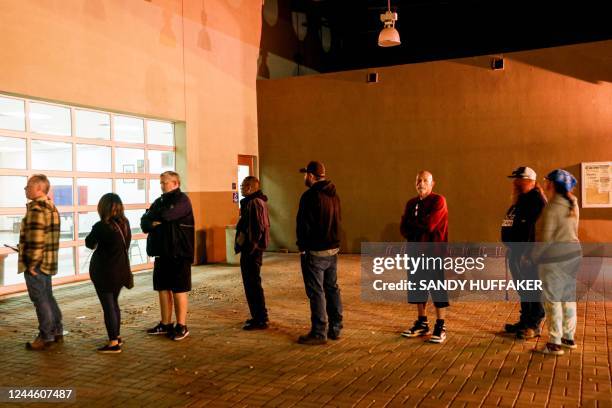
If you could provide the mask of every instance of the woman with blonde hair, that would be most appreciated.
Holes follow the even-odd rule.
[[[573,349],[577,347],[574,340],[576,328],[576,277],[581,261],[582,253],[578,235],[579,210],[576,197],[571,193],[577,181],[569,172],[561,169],[555,169],[547,175],[544,189],[548,197],[548,202],[536,224],[536,243],[532,256],[534,261],[538,266],[539,277],[542,282],[543,295],[549,339],[546,345],[539,351],[545,354],[560,355],[564,354],[563,348]]]
[[[123,342],[120,336],[120,326],[121,318],[118,297],[122,287],[133,288],[133,281],[128,254],[131,238],[130,224],[124,214],[124,208],[120,197],[113,193],[108,193],[101,197],[97,208],[100,219],[93,227],[85,241],[87,247],[94,250],[90,264],[89,272],[104,312],[104,319],[109,341],[105,346],[100,347],[97,351],[103,353],[120,353]]]

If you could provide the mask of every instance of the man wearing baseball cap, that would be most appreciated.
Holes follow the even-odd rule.
[[[523,243],[535,241],[535,224],[547,202],[541,188],[536,181],[536,172],[529,167],[522,166],[515,169],[508,177],[513,179],[513,185],[512,204],[506,214],[501,227],[501,238],[507,247],[507,263],[514,281],[538,279],[537,268],[527,259],[528,246]],[[544,309],[541,302],[532,300],[539,298],[539,293],[521,291],[517,292],[521,301],[519,322],[512,324],[506,324],[504,328],[505,332],[515,334],[517,338],[529,339],[540,335],[540,327],[544,317]]]
[[[297,245],[301,253],[301,267],[307,296],[310,302],[311,318],[311,329],[309,333],[299,337],[298,343],[312,345],[326,344],[328,338],[334,340],[339,339],[342,326],[342,306],[339,288],[337,282],[337,256],[340,245],[339,231],[340,227],[340,200],[336,193],[335,185],[325,177],[325,168],[322,162],[312,161],[306,167],[299,170],[304,176],[304,183],[309,189],[302,194],[296,219]]]

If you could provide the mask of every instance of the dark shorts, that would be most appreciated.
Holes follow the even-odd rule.
[[[158,291],[167,290],[176,293],[187,292],[191,290],[191,260],[182,258],[174,258],[156,257],[154,262],[153,277],[153,284],[154,290]]]
[[[413,304],[423,304],[427,303],[430,294],[435,307],[438,308],[444,308],[449,306],[448,292],[444,289],[436,289],[424,290],[419,288],[421,282],[428,284],[431,282],[445,282],[444,271],[442,270],[431,270],[427,271],[419,270],[414,274],[409,274],[408,281],[416,283],[416,290],[408,290],[408,303]]]

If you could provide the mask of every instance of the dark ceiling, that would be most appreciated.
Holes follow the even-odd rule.
[[[391,48],[377,47],[377,38],[382,26],[378,16],[387,8],[387,0],[265,0],[261,46],[263,54],[272,53],[320,72],[328,72],[384,66],[549,47],[608,39],[612,39],[612,26],[609,10],[598,3],[585,1],[569,3],[541,1],[449,0],[391,0],[391,9],[398,12],[397,28],[401,36],[402,45]],[[279,19],[272,26],[265,15],[274,12],[275,7]],[[300,40],[295,27],[306,28],[306,36]]]

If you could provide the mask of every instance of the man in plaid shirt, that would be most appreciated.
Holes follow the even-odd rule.
[[[39,324],[39,334],[34,341],[26,343],[26,348],[30,350],[42,350],[57,342],[63,342],[62,314],[52,293],[52,285],[51,276],[57,274],[60,228],[60,217],[57,209],[48,196],[50,185],[48,178],[40,173],[30,177],[25,188],[26,197],[30,200],[27,205],[27,212],[21,224],[19,247],[19,273],[24,272],[26,284],[30,298],[34,304]]]

